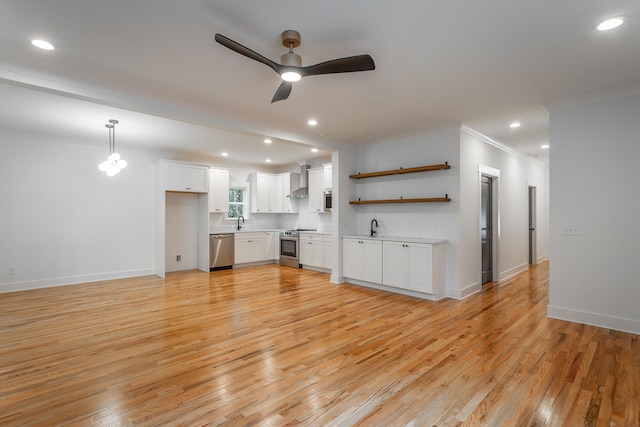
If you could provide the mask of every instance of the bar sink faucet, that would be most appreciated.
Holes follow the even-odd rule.
[[[377,235],[378,229],[378,221],[374,218],[373,220],[372,218],[371,225],[370,234],[372,237]],[[374,229],[374,225],[375,223],[375,227]]]
[[[244,217],[240,215],[239,217],[238,215],[237,230],[239,230],[243,227],[240,224],[240,219],[242,219],[243,224],[245,221]]]

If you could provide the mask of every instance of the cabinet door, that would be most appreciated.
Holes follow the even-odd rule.
[[[323,243],[323,262],[322,267],[331,270],[332,268],[332,245],[331,236],[324,236]]]
[[[312,265],[313,257],[312,242],[310,241],[300,239],[299,244],[299,260],[300,264],[307,265]]]
[[[298,203],[294,200],[286,196],[291,193],[291,187],[292,173],[282,173],[281,176],[282,191],[283,207],[282,212],[287,213],[298,213]]]
[[[363,261],[363,253],[364,249],[359,240],[345,238],[343,241],[343,275],[346,277],[356,279],[362,279]]]
[[[432,245],[426,244],[407,244],[407,288],[426,293],[433,293],[432,258]]]
[[[323,164],[324,172],[324,188],[327,189],[332,189],[332,164],[325,164],[324,166]]]
[[[236,234],[234,242],[234,264],[239,264],[249,262],[250,258],[249,239],[244,238],[240,237]]]
[[[265,252],[264,248],[265,248],[264,236],[258,236],[252,237],[249,241],[249,261],[251,262],[260,261],[264,261]]]
[[[324,212],[323,206],[324,176],[324,168],[315,168],[308,171],[308,190],[309,212],[315,212],[317,213]]]
[[[258,173],[256,179],[256,186],[255,190],[256,201],[256,205],[252,209],[253,212],[262,213],[268,213],[270,210],[270,196],[269,192],[270,182],[270,176],[266,174],[262,174]]]
[[[363,265],[362,280],[375,283],[382,283],[382,241],[368,240],[365,239],[361,245],[363,246]]]
[[[208,168],[204,166],[168,162],[166,172],[166,190],[171,191],[190,192],[207,193],[209,180]]]
[[[210,169],[209,205],[209,212],[223,213],[228,212],[229,200],[229,171],[220,169]]]
[[[183,164],[167,163],[166,176],[166,189],[176,191],[186,191],[186,168],[187,166]]]
[[[263,260],[272,260],[276,258],[275,255],[275,232],[265,232],[264,237]]]
[[[269,205],[270,209],[269,211],[273,213],[282,213],[284,210],[284,204],[283,185],[282,183],[283,179],[283,175],[275,175],[270,177],[269,182],[269,197],[270,201]]]
[[[385,241],[383,244],[383,262],[384,266],[383,271],[383,284],[390,286],[403,288],[407,287],[406,278],[407,249],[404,243],[400,242]]]
[[[208,192],[209,180],[209,172],[208,168],[201,166],[188,166],[186,170],[187,190],[195,192],[205,193]]]

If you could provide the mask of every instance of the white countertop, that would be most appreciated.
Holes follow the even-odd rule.
[[[447,243],[447,240],[441,239],[420,238],[410,237],[388,236],[375,236],[373,237],[369,235],[346,235],[342,238],[349,238],[373,240],[380,240],[395,241],[411,243],[439,244]]]

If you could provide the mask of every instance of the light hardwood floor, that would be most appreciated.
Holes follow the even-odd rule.
[[[640,399],[640,341],[637,335],[545,318],[548,301],[547,263],[543,263],[502,284],[490,286],[467,300],[431,302],[356,286],[329,284],[328,275],[273,265],[207,273],[193,271],[168,274],[168,278],[147,277],[0,294],[0,426],[238,425],[383,426],[584,426],[638,426]]]

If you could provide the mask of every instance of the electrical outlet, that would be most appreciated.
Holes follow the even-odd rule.
[[[179,262],[181,261],[181,255],[177,255],[176,257],[176,261]]]
[[[8,267],[8,275],[16,275],[16,268],[15,266],[12,266]]]
[[[568,235],[577,236],[581,234],[581,230],[580,225],[576,224],[565,224],[564,226],[563,224],[562,234],[564,235]]]

